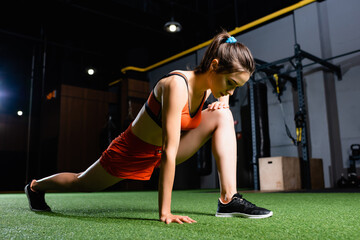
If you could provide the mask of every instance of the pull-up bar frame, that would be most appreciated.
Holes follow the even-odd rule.
[[[306,58],[316,63],[320,64],[337,75],[339,81],[342,79],[342,75],[340,67],[333,64],[325,60],[315,56],[301,49],[299,44],[294,44],[294,51],[295,55],[290,57],[278,60],[270,63],[266,63],[260,60],[256,61],[262,64],[256,67],[256,72],[272,73],[280,68],[277,65],[288,62],[295,68],[296,74],[296,80],[298,103],[298,113],[302,115],[303,119],[301,128],[302,128],[301,144],[299,146],[301,149],[301,171],[303,188],[307,189],[311,189],[310,165],[309,162],[308,136],[307,131],[307,111],[305,103],[303,83],[303,67],[302,60]],[[254,85],[257,81],[255,78],[255,73],[251,79],[249,91],[250,92],[251,125],[253,134],[252,141],[252,147],[253,155],[252,159],[254,182],[254,189],[259,191],[258,176],[258,158],[256,132],[254,94]],[[290,80],[292,77],[282,74]],[[280,72],[277,73],[281,76]]]

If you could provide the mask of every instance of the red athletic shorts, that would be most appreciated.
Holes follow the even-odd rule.
[[[159,167],[161,158],[161,147],[150,144],[143,141],[133,134],[131,130],[131,124],[123,133],[113,140],[107,149],[103,153],[100,159],[100,163],[107,172],[114,176],[125,179],[144,180],[149,180],[153,172],[155,167]]]

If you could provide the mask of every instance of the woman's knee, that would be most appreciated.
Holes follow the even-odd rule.
[[[210,118],[214,121],[216,121],[216,124],[233,124],[234,122],[233,116],[232,113],[229,108],[223,108],[225,109],[208,110],[209,112]]]

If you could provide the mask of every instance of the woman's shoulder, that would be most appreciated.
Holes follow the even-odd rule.
[[[194,71],[179,70],[175,70],[170,72],[169,72],[168,76],[180,76],[178,77],[182,76],[186,78],[187,81],[194,73]]]
[[[176,70],[170,72],[162,78],[159,82],[159,83],[161,86],[168,85],[177,86],[181,86],[185,83],[186,84],[185,87],[188,83],[188,79],[191,77],[192,71]],[[177,81],[181,79],[184,81]],[[178,85],[179,84],[181,85]]]
[[[187,81],[181,81],[181,77],[177,75],[172,75],[163,79],[159,82],[159,86],[160,88],[164,88],[176,90],[186,90],[187,88]]]
[[[188,74],[192,72],[193,71],[179,70],[174,70],[168,73],[170,74],[177,73]]]
[[[187,94],[188,89],[187,84],[187,80],[182,80],[183,77],[180,75],[184,75],[186,79],[187,78],[189,73],[186,71],[180,71],[176,70],[171,72],[159,81],[156,85],[154,90],[157,96],[163,95],[163,91],[167,91],[174,92],[172,91],[180,92],[184,92],[184,94]]]

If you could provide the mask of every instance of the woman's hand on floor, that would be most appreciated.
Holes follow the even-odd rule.
[[[177,223],[181,224],[186,223],[195,223],[196,221],[187,216],[183,216],[179,215],[167,214],[169,215],[163,216],[159,220],[167,224],[173,223]]]

